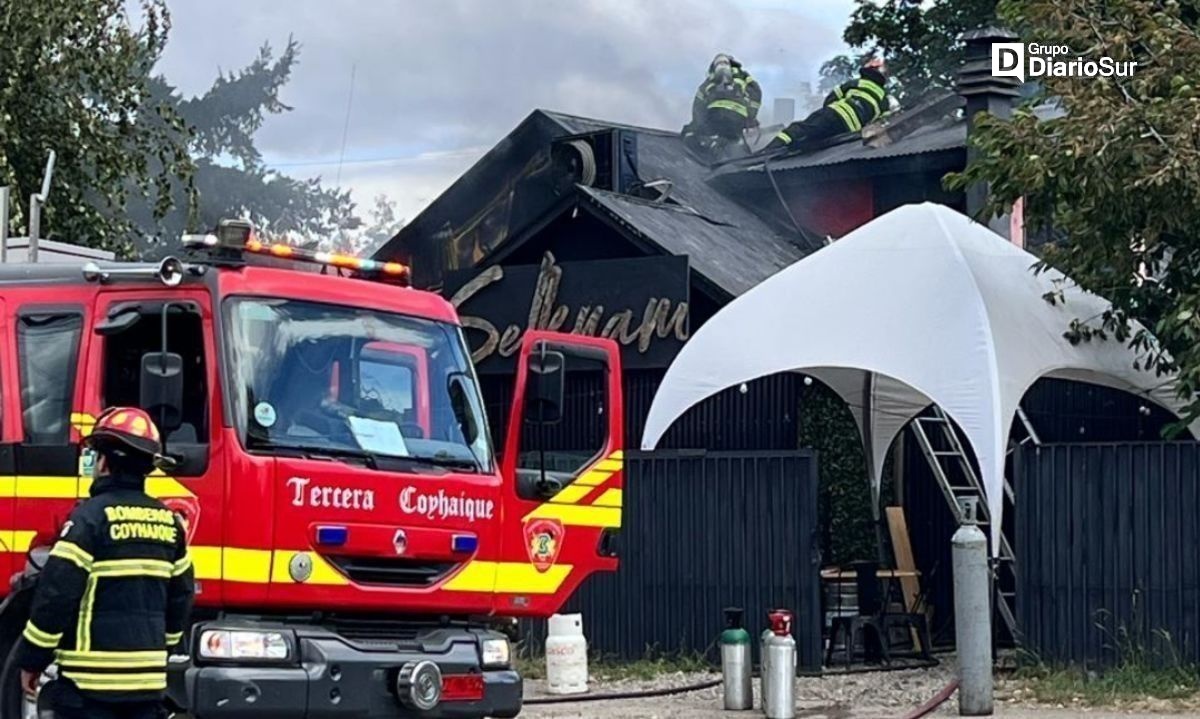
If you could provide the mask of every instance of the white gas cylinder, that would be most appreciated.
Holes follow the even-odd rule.
[[[552,694],[573,694],[586,693],[588,689],[587,644],[583,632],[581,614],[555,614],[549,618],[548,631],[545,647],[548,691]]]

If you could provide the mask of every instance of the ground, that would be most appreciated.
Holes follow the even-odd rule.
[[[935,694],[954,677],[954,667],[948,663],[933,669],[857,674],[797,680],[797,717],[801,719],[843,719],[903,717]],[[735,713],[722,711],[720,686],[710,689],[663,697],[546,705],[529,705],[520,716],[532,719],[616,719],[620,718],[691,719],[727,719],[738,716],[763,716],[759,711]],[[1090,707],[1071,699],[1055,704],[1035,703],[1034,693],[1024,681],[1000,680],[996,692],[996,716],[1030,719],[1063,719],[1082,715],[1098,718],[1142,719],[1167,714],[1200,717],[1200,703],[1148,700],[1126,702],[1119,708]],[[674,672],[650,678],[606,680],[591,683],[591,694],[639,691],[686,685],[719,678],[716,674],[697,672]],[[529,680],[526,689],[526,700],[548,697],[544,680]],[[930,716],[957,716],[957,699],[952,697]]]

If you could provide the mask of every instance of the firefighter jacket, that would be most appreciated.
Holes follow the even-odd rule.
[[[740,63],[735,62],[730,65],[731,73],[730,83],[723,83],[711,69],[704,82],[697,91],[693,104],[693,123],[700,126],[710,125],[724,117],[733,117],[732,124],[739,129],[757,126],[757,116],[761,105],[762,95],[761,88]]]
[[[888,108],[886,85],[886,77],[875,68],[863,68],[860,73],[860,77],[842,84],[826,96],[823,106],[837,112],[845,127],[845,132],[860,132],[862,128],[879,118]]]
[[[194,577],[183,524],[171,511],[142,491],[143,476],[109,476],[95,480],[91,498],[77,506],[68,519],[40,574],[30,616],[18,646],[17,663],[24,670],[41,673],[52,661],[58,664],[60,677],[71,681],[83,696],[108,701],[144,701],[160,699],[166,687],[167,649],[181,641],[193,595]]]

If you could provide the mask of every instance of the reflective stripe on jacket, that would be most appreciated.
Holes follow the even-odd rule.
[[[106,477],[93,484],[93,497],[78,505],[71,514],[40,573],[30,616],[22,633],[17,658],[20,668],[39,673],[52,662],[57,662],[60,676],[70,681],[83,694],[108,700],[147,701],[160,699],[166,687],[167,650],[182,639],[194,589],[193,567],[186,548],[185,528],[176,516],[158,501],[135,489],[136,479],[118,482]]]

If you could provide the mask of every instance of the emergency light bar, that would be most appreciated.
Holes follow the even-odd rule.
[[[384,262],[338,253],[308,250],[283,243],[266,243],[258,239],[251,224],[242,220],[222,220],[216,234],[183,235],[184,246],[194,248],[198,247],[235,253],[245,252],[351,270],[357,272],[383,275],[399,279],[408,277],[409,269],[406,265],[395,262]]]

